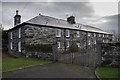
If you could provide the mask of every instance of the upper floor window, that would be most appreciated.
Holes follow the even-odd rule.
[[[21,38],[21,29],[20,27],[18,33],[19,31],[19,38]]]
[[[77,35],[75,36],[80,37],[80,31],[77,31]]]
[[[21,52],[21,42],[18,42],[18,51]]]
[[[101,37],[101,34],[99,34],[99,37]]]
[[[76,43],[79,48],[80,46],[80,42],[78,42]]]
[[[108,37],[108,35],[105,36]]]
[[[91,33],[88,33],[88,36],[91,36]]]
[[[104,38],[104,33],[103,36]]]
[[[70,46],[69,42],[68,40],[66,47],[69,48]]]
[[[94,33],[94,37],[96,37],[96,33]]]
[[[14,33],[10,32],[10,39],[13,39],[13,34]]]
[[[70,37],[70,32],[67,28],[66,33],[66,37]]]
[[[58,44],[58,48],[60,48],[60,41],[58,41],[57,44]]]
[[[10,49],[12,50],[13,49],[13,45],[11,41],[10,43]]]
[[[56,32],[56,37],[61,37],[61,29],[57,29]]]

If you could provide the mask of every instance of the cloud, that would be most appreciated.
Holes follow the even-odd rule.
[[[118,15],[113,15],[111,16],[106,16],[101,18],[97,20],[95,21],[97,22],[91,22],[91,25],[95,26],[104,30],[108,32],[109,32],[113,33],[118,34]]]
[[[22,17],[22,22],[26,21],[36,16],[40,13],[44,15],[50,16],[62,19],[66,19],[68,17],[65,15],[74,15],[76,17],[76,21],[80,23],[84,22],[82,20],[83,17],[90,17],[94,16],[94,11],[92,6],[91,3],[87,2],[47,2],[49,3],[45,2],[3,2],[2,8],[3,12],[2,10],[3,15],[2,13],[3,20],[3,24],[5,27],[5,29],[8,29],[13,27],[13,18],[15,14],[15,11],[18,10],[19,10],[19,13]]]

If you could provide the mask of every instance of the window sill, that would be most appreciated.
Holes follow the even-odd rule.
[[[62,36],[56,36],[56,38],[60,38]]]

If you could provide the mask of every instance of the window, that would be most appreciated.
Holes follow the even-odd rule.
[[[108,37],[108,35],[105,36]]]
[[[108,38],[106,41],[107,42],[109,42]]]
[[[104,40],[103,41],[104,43]]]
[[[78,47],[80,47],[80,43],[78,42],[76,43]]]
[[[69,42],[68,40],[66,47],[69,48],[70,46]]]
[[[99,34],[99,37],[101,37],[101,34]]]
[[[88,42],[88,45],[90,45],[90,39]]]
[[[10,38],[11,40],[13,35],[11,31],[10,36]]]
[[[88,33],[88,36],[92,35],[90,34],[92,33]]]
[[[96,40],[95,39],[94,44],[96,44]]]
[[[60,42],[57,42],[58,46],[59,49],[60,47]]]
[[[96,33],[94,33],[94,37],[96,37]]]
[[[21,52],[21,42],[18,42],[18,51]]]
[[[12,50],[13,49],[13,45],[11,41],[10,43],[10,49]]]
[[[70,37],[70,33],[69,30],[66,30],[66,37]]]
[[[77,31],[77,35],[75,36],[80,37],[80,33],[81,32]]]
[[[103,36],[104,38],[104,33]]]
[[[56,37],[61,37],[61,29],[57,29],[56,32]]]
[[[19,38],[21,38],[21,29],[20,27],[18,33],[19,31]]]

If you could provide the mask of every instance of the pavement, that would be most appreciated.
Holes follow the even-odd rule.
[[[3,78],[96,78],[95,74],[94,73],[94,69],[91,69],[87,67],[85,67],[69,64],[57,63],[54,63],[50,64],[40,65],[24,69],[10,72],[3,73]]]

